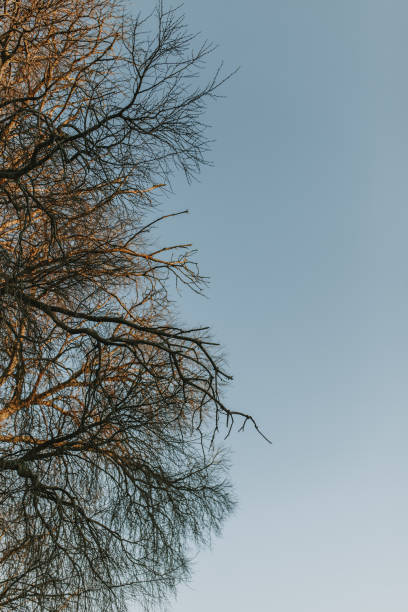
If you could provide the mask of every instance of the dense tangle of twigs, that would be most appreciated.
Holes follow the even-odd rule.
[[[195,88],[195,73],[212,48],[205,44],[194,53],[178,11],[156,9],[153,34],[147,22],[122,16],[119,4],[110,0],[0,0],[0,586],[0,608],[6,610],[78,611],[125,610],[129,596],[150,603],[162,598],[189,574],[187,544],[205,542],[233,507],[223,454],[214,443],[214,435],[225,418],[228,432],[237,414],[223,406],[219,390],[228,377],[206,329],[187,330],[175,323],[167,288],[172,278],[200,292],[202,282],[188,245],[155,248],[149,234],[164,217],[148,222],[155,192],[176,166],[190,177],[203,164],[207,143],[201,118],[204,103],[223,81],[218,72],[206,86]],[[242,426],[252,417],[242,414]]]

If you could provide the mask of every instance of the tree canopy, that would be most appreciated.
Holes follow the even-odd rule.
[[[173,280],[200,292],[203,280],[191,258],[190,244],[156,247],[150,233],[170,216],[152,217],[155,196],[174,169],[182,169],[189,179],[205,161],[208,142],[201,114],[207,99],[214,96],[223,79],[219,72],[203,87],[195,77],[212,47],[206,43],[194,51],[194,37],[187,32],[178,10],[167,10],[160,4],[150,21],[126,16],[120,3],[109,0],[1,0],[0,5],[0,527],[0,607],[9,610],[79,611],[124,610],[131,596],[148,605],[168,595],[189,573],[188,544],[207,542],[212,531],[217,532],[234,504],[226,474],[226,460],[214,437],[223,422],[228,430],[238,415],[242,426],[253,417],[232,411],[223,404],[221,390],[227,378],[220,355],[206,328],[185,329],[176,321],[168,291]]]

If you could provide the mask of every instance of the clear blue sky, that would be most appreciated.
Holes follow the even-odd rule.
[[[210,551],[199,554],[191,586],[181,588],[170,612],[406,612],[408,608],[408,373],[408,2],[400,0],[260,0],[227,2],[187,0],[183,8],[190,28],[219,44],[218,56],[232,69],[240,64],[241,70],[224,88],[227,98],[211,106],[206,118],[212,126],[214,167],[203,170],[200,182],[186,187],[181,176],[175,179],[173,195],[163,202],[164,210],[191,209],[189,217],[175,219],[169,231],[170,240],[191,241],[198,247],[201,271],[212,278],[207,300],[185,295],[179,307],[186,321],[210,325],[224,346],[235,379],[227,395],[231,408],[252,412],[274,443],[270,447],[252,432],[231,434],[229,442],[234,451],[232,475],[241,504]],[[154,3],[133,1],[144,11]]]

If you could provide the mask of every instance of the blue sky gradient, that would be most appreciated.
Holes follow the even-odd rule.
[[[199,182],[186,186],[181,175],[174,178],[174,194],[163,200],[163,211],[190,209],[190,216],[170,221],[165,241],[191,241],[198,248],[201,273],[212,277],[207,300],[185,293],[178,308],[187,322],[211,325],[216,338],[223,344],[234,379],[226,398],[233,409],[251,412],[274,443],[271,447],[249,429],[245,434],[233,432],[228,442],[233,450],[232,474],[240,504],[211,550],[198,555],[192,584],[181,588],[171,612],[362,612],[404,612],[408,609],[407,446],[408,420],[408,250],[407,113],[408,3],[396,0],[261,0],[228,2],[186,0],[183,8],[190,29],[219,44],[217,54],[230,70],[241,65],[241,71],[223,87],[226,99],[210,106],[206,117],[215,140],[211,157],[215,167],[203,169]],[[145,13],[153,2],[132,2]]]

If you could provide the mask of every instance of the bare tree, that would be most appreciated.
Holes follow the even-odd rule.
[[[233,507],[224,454],[213,443],[221,417],[229,430],[237,413],[225,408],[219,391],[228,376],[206,329],[184,329],[176,323],[167,291],[172,278],[200,292],[202,281],[187,245],[156,248],[149,234],[165,217],[149,221],[155,190],[167,181],[173,167],[182,168],[189,179],[204,162],[207,142],[201,118],[204,103],[223,81],[218,73],[205,87],[196,87],[194,77],[211,49],[207,44],[191,52],[192,42],[177,11],[157,8],[153,35],[148,22],[122,15],[121,6],[112,0],[0,0],[0,370],[0,608],[7,610],[124,610],[130,596],[149,604],[161,599],[189,574],[188,542],[205,543]],[[242,427],[251,417],[242,413]]]

